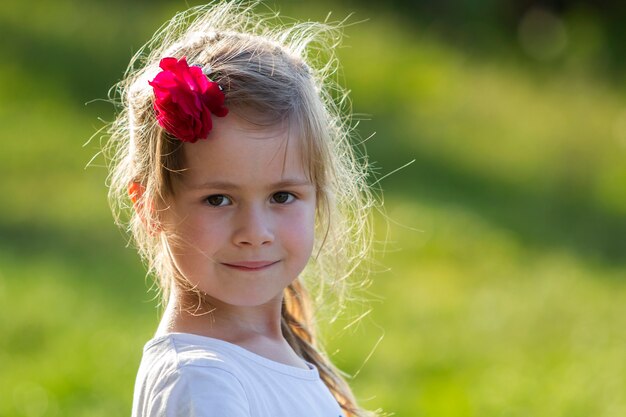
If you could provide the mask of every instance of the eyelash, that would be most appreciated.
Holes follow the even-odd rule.
[[[221,204],[225,201],[229,201],[232,203],[231,199],[227,196],[222,194],[214,194],[206,197],[204,201],[208,206],[215,207],[223,207],[231,204]],[[297,199],[296,195],[290,192],[280,191],[273,194],[271,198],[275,200],[275,196],[279,194],[286,194],[288,195],[287,199],[288,201],[280,203],[279,201],[275,203],[281,205],[286,205],[291,203]],[[209,199],[220,197],[222,198],[218,204],[212,204]]]

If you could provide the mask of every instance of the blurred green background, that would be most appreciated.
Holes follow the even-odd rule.
[[[388,218],[377,215],[378,243],[369,297],[372,311],[356,325],[343,329],[348,320],[327,327],[329,352],[342,369],[357,376],[351,382],[364,406],[404,416],[572,416],[626,416],[626,108],[624,9],[618,2],[537,1],[371,1],[284,1],[278,4],[285,15],[318,21],[333,11],[331,19],[370,20],[346,27],[345,47],[339,51],[362,138],[375,134],[366,144],[379,177],[415,159],[415,163],[381,180]],[[109,87],[119,80],[129,59],[165,19],[197,1],[3,0],[0,4],[0,128],[0,416],[129,416],[134,379],[143,344],[154,331],[159,314],[142,267],[123,235],[114,227],[107,203],[102,158],[85,167],[99,149],[100,136],[82,146],[113,114],[112,106],[103,101]]]

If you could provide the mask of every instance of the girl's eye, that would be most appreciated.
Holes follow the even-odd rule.
[[[286,192],[278,192],[274,194],[273,193],[272,200],[275,202],[279,204],[287,204],[292,202],[295,198],[295,197],[292,193]]]
[[[218,194],[214,195],[211,195],[205,198],[205,201],[208,205],[216,207],[223,206],[230,204],[230,199],[223,195]]]

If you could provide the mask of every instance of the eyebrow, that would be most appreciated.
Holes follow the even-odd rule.
[[[237,184],[225,181],[209,181],[204,183],[196,185],[190,185],[190,188],[199,190],[202,189],[218,189],[235,190],[239,190],[244,187]],[[285,179],[278,182],[274,183],[268,185],[268,188],[274,189],[286,187],[309,186],[313,185],[311,181],[304,179]]]

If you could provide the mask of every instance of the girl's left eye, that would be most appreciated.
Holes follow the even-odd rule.
[[[272,200],[277,203],[280,204],[286,204],[290,203],[294,201],[296,197],[291,193],[287,192],[277,192],[272,195]]]

